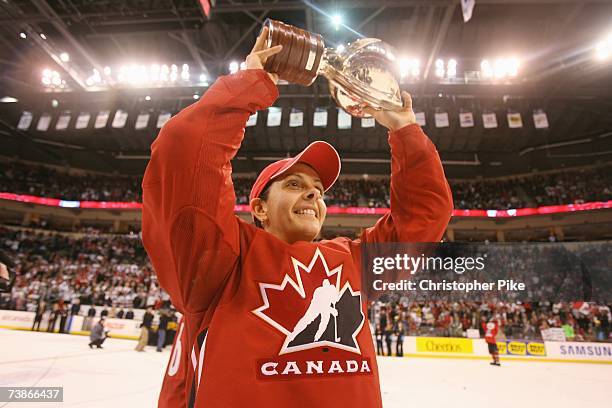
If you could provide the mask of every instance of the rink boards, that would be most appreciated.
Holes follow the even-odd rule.
[[[567,342],[557,341],[540,341],[500,340],[497,345],[502,359],[512,359],[526,361],[594,363],[612,364],[612,343]],[[487,345],[484,339],[433,337],[416,337],[406,336],[403,342],[403,357],[478,359],[490,359]],[[113,338],[138,339],[140,332],[140,321],[134,320],[107,318],[105,326]],[[0,328],[23,330],[30,330],[33,324],[34,312],[0,310]],[[90,319],[80,316],[76,316],[69,321],[69,334],[88,335],[91,326],[98,318]],[[41,330],[47,330],[47,321],[46,315],[41,326]],[[396,347],[395,340],[392,344],[392,351],[395,355]],[[59,325],[59,318],[55,328],[57,332]]]

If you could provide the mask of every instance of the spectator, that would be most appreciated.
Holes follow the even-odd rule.
[[[377,355],[384,355],[383,340],[383,330],[382,330],[380,325],[376,325],[375,335],[376,341]]]
[[[59,316],[59,307],[57,303],[54,303],[52,307],[51,313],[49,315],[48,319],[47,332],[53,333],[54,332],[56,323]]]
[[[170,312],[167,308],[162,308],[159,312],[158,338],[157,339],[157,352],[161,352],[165,346],[166,332],[168,328],[168,324],[170,320]]]
[[[69,332],[71,328],[74,316],[78,316],[78,315],[80,311],[80,299],[76,296],[75,296],[70,307],[70,314],[68,319],[67,326],[66,330]]]
[[[89,347],[92,348],[95,346],[99,349],[103,349],[102,345],[106,339],[108,332],[105,332],[104,328],[105,320],[104,318],[100,318],[98,322],[92,329],[90,335],[90,340]]]
[[[404,330],[403,323],[398,321],[395,329],[396,343],[396,356],[401,357],[403,357],[403,345],[405,332]]]
[[[59,333],[66,333],[66,325],[68,316],[68,312],[65,303],[63,299],[60,299],[59,304],[58,302],[59,309],[58,311],[60,319]]]
[[[39,331],[43,316],[46,310],[46,304],[44,301],[40,300],[37,303],[37,305],[35,313],[34,322],[32,328],[33,331]]]
[[[386,345],[387,352],[387,356],[391,356],[392,354],[392,344],[393,328],[392,326],[389,322],[386,326],[384,333],[384,337]]]
[[[141,325],[141,331],[138,343],[136,347],[136,351],[143,352],[145,348],[148,344],[149,334],[149,330],[151,329],[152,323],[154,317],[153,313],[153,309],[150,305],[146,310],[146,311],[143,317],[143,321]]]

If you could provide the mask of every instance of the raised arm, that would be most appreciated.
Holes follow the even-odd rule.
[[[418,125],[414,116],[410,95],[404,92],[405,110],[400,112],[371,112],[378,122],[389,129],[389,142],[391,150],[391,183],[390,190],[391,210],[377,222],[375,226],[364,231],[361,238],[362,242],[435,242],[440,240],[452,215],[453,205],[452,195],[436,148]]]
[[[274,49],[257,49],[257,44],[247,60],[250,69],[219,78],[197,103],[190,106],[168,121],[153,144],[151,158],[146,170],[143,182],[143,242],[155,269],[161,286],[170,294],[173,303],[183,313],[204,311],[234,266],[239,254],[239,236],[238,223],[234,213],[235,196],[231,176],[232,170],[230,162],[237,152],[243,139],[245,123],[250,115],[271,105],[279,95],[272,77],[261,69],[263,59],[273,53]]]

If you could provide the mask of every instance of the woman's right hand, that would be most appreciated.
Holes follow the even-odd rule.
[[[268,27],[264,27],[249,55],[246,58],[246,69],[263,69],[265,63],[268,57],[272,56],[278,53],[282,50],[282,46],[278,45],[270,48],[267,47]],[[269,76],[275,85],[278,81],[278,75],[274,73],[268,73]]]

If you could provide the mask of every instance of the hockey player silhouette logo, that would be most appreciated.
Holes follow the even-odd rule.
[[[320,316],[318,327],[314,337],[314,341],[319,341],[328,325],[330,319],[330,315],[333,315],[335,319],[334,328],[335,326],[335,334],[334,338],[337,343],[340,339],[337,335],[337,319],[338,313],[335,307],[338,298],[338,294],[336,288],[330,284],[329,279],[324,279],[322,286],[315,289],[310,305],[305,314],[300,320],[289,337],[290,343],[314,321]]]
[[[361,353],[356,337],[364,325],[365,319],[362,309],[360,291],[354,291],[348,280],[342,281],[342,264],[330,270],[320,250],[317,248],[308,266],[291,257],[294,270],[285,275],[280,284],[259,283],[263,305],[252,312],[285,335],[285,340],[279,355],[323,346]]]

